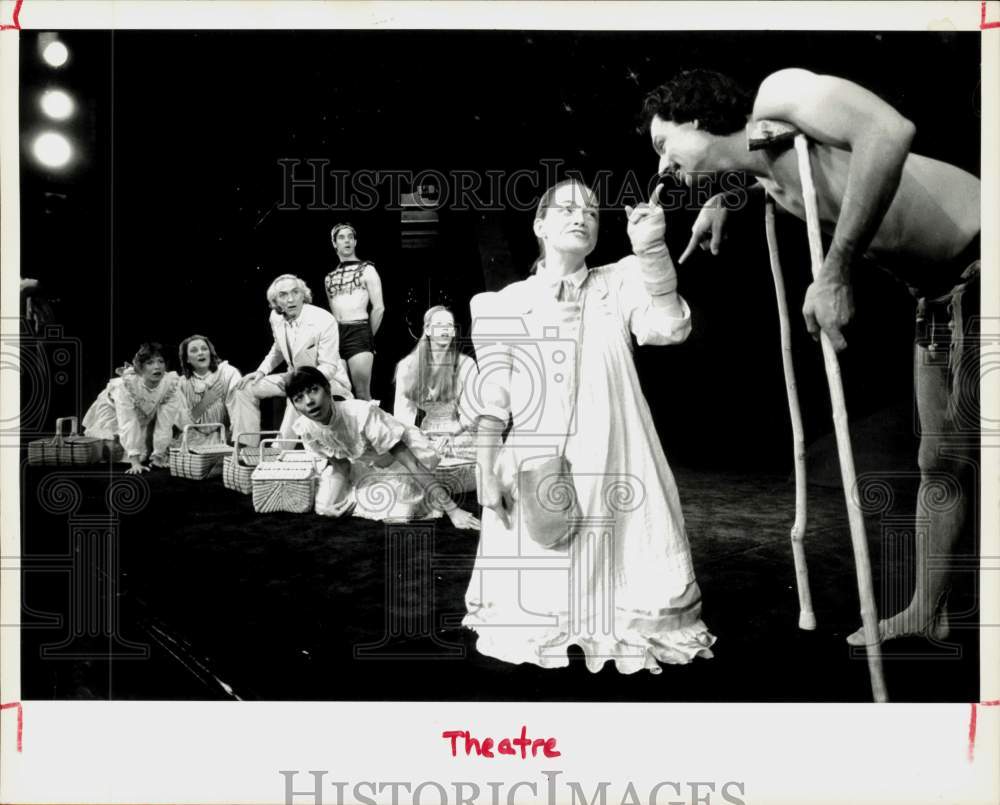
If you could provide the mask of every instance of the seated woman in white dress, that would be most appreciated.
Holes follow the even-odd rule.
[[[442,456],[475,459],[474,421],[466,393],[473,388],[476,371],[475,360],[459,351],[455,340],[456,330],[453,314],[445,306],[437,305],[427,310],[423,318],[423,332],[414,350],[398,363],[395,376],[396,390],[393,416],[405,425],[417,425],[418,414],[424,414],[418,426]]]
[[[370,401],[333,398],[327,378],[314,367],[301,367],[293,372],[286,384],[286,395],[301,415],[293,429],[314,457],[321,472],[315,507],[317,513],[332,516],[354,515],[376,520],[400,520],[439,516],[442,509],[457,528],[478,529],[479,520],[457,506],[444,487],[434,481],[433,468],[440,459],[417,428],[404,425]]]
[[[472,329],[482,389],[478,435],[482,528],[476,563],[467,593],[464,624],[477,632],[477,651],[503,661],[551,667],[567,666],[569,645],[582,647],[588,669],[597,672],[611,659],[619,672],[662,671],[658,663],[686,664],[696,657],[711,657],[712,636],[701,619],[701,595],[695,576],[678,493],[638,379],[632,353],[632,335],[642,344],[682,343],[690,332],[690,308],[676,292],[676,273],[664,243],[663,209],[644,204],[629,213],[629,233],[635,254],[611,265],[589,268],[585,261],[597,244],[599,211],[593,191],[576,181],[566,181],[546,190],[537,210],[533,228],[543,254],[535,274],[496,293],[481,293],[472,299]],[[578,509],[563,506],[575,492]],[[500,438],[512,418],[506,442]]]
[[[145,463],[148,455],[150,465],[157,467],[169,467],[168,450],[170,446],[174,428],[183,418],[184,403],[177,391],[179,377],[175,372],[166,372],[166,359],[161,345],[157,343],[143,343],[130,364],[116,371],[120,376],[111,380],[85,414],[82,423],[87,435],[115,442],[124,452],[124,461],[130,464],[127,474],[137,474],[150,470]]]
[[[249,432],[257,427],[256,419],[242,416],[242,407],[237,404],[236,392],[238,383],[242,376],[239,370],[224,360],[220,360],[213,344],[207,337],[195,334],[185,339],[180,345],[178,352],[182,375],[177,386],[184,402],[182,419],[177,423],[179,428],[189,424],[222,423],[227,427],[227,431],[234,439],[236,433]],[[188,446],[217,442],[221,439],[218,429],[204,428],[190,428],[188,432]]]

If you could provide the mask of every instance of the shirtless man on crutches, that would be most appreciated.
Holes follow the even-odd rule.
[[[746,128],[761,120],[785,121],[810,138],[820,226],[833,239],[802,307],[807,328],[816,338],[822,330],[838,351],[847,346],[841,331],[854,314],[849,274],[857,261],[867,258],[896,274],[919,300],[914,361],[915,388],[921,435],[918,463],[922,474],[916,516],[928,528],[917,528],[915,593],[907,608],[878,623],[880,640],[918,634],[940,639],[947,635],[947,573],[929,567],[929,558],[951,556],[969,509],[969,495],[977,479],[979,429],[977,344],[966,328],[979,310],[980,179],[952,165],[909,152],[916,127],[875,95],[850,81],[797,69],[784,69],[765,78],[752,99],[725,75],[699,70],[684,72],[649,94],[643,107],[661,172],[672,172],[690,186],[701,172],[747,171],[788,213],[806,219],[795,149],[777,147],[749,151]],[[701,211],[681,263],[699,246],[718,252],[728,206],[716,195]],[[852,645],[866,644],[862,629],[847,638]]]

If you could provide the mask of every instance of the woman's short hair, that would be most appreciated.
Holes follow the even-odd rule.
[[[300,394],[315,386],[323,387],[329,394],[331,387],[328,379],[317,367],[303,366],[293,371],[285,385],[286,396],[290,401]]]
[[[279,313],[283,312],[283,308],[277,303],[277,285],[281,282],[287,280],[294,280],[296,283],[296,287],[302,291],[305,303],[312,303],[312,295],[311,291],[306,283],[294,274],[282,274],[271,283],[267,290],[267,299],[272,309]]]
[[[178,350],[179,364],[182,372],[185,377],[190,377],[193,373],[193,368],[189,362],[188,357],[188,347],[193,341],[200,340],[204,341],[208,348],[210,355],[209,371],[214,372],[218,368],[219,362],[219,358],[214,346],[210,339],[202,335],[194,334],[184,339],[181,343]]]
[[[137,372],[141,371],[145,364],[157,357],[160,357],[166,365],[167,360],[165,352],[161,344],[157,342],[145,342],[140,345],[138,350],[135,354],[132,361],[133,367]]]

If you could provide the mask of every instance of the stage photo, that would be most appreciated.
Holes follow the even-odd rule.
[[[980,342],[980,33],[478,30],[52,30],[20,34],[20,317],[2,352],[20,374],[19,476],[21,697],[26,700],[560,702],[976,702],[980,700]]]

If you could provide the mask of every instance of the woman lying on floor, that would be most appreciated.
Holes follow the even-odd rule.
[[[144,462],[150,455],[150,466],[169,467],[168,453],[175,425],[183,420],[185,403],[178,393],[178,377],[176,373],[166,371],[166,357],[159,343],[143,343],[130,364],[117,370],[118,377],[112,379],[84,415],[83,424],[86,435],[112,441],[112,458],[121,450],[130,466],[125,473],[136,474],[150,470]]]
[[[353,515],[375,520],[401,520],[440,517],[442,509],[456,528],[479,529],[479,520],[456,504],[443,486],[434,482],[433,470],[441,459],[418,429],[403,424],[367,400],[342,400],[331,395],[329,382],[320,371],[312,367],[301,367],[293,372],[286,384],[286,394],[302,417],[294,424],[294,430],[322,467],[315,508],[317,513],[332,516]]]

